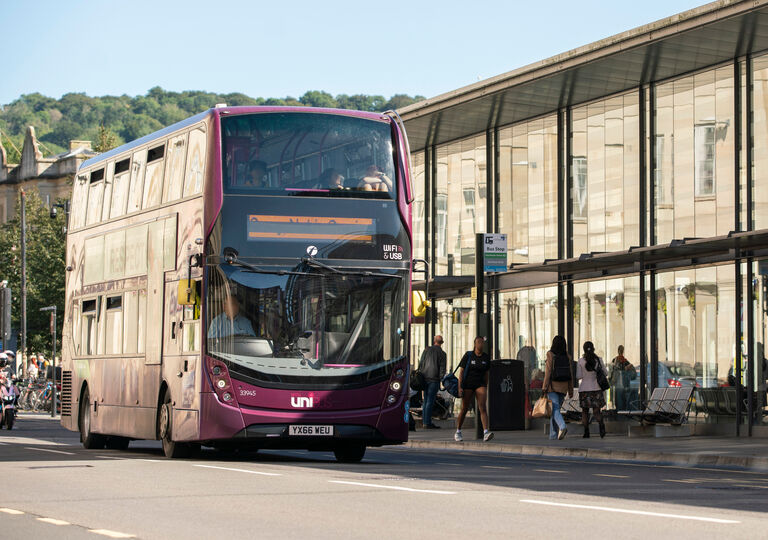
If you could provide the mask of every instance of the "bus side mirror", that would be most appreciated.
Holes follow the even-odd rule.
[[[177,295],[178,305],[188,306],[191,305],[197,305],[199,302],[199,294],[198,290],[199,282],[193,280],[183,279],[178,282]]]

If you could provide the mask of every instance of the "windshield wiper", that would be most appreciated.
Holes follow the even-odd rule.
[[[254,273],[276,275],[289,275],[312,276],[313,274],[309,272],[303,272],[283,270],[269,270],[255,266],[240,260],[234,255],[231,254],[225,258],[225,262],[233,266],[237,266],[245,269],[246,271]]]
[[[354,275],[368,277],[378,277],[402,279],[402,276],[398,274],[391,274],[361,270],[354,270],[352,271],[339,269],[326,264],[314,258],[305,257],[301,259],[301,261],[311,267],[318,269],[326,270],[333,273],[341,275]]]

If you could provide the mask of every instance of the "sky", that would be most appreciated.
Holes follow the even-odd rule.
[[[23,94],[36,92],[56,98],[68,92],[83,92],[89,95],[140,95],[156,85],[171,91],[202,90],[221,93],[241,92],[254,97],[298,97],[308,90],[323,90],[333,94],[376,94],[389,97],[396,92],[431,97],[701,5],[701,0],[579,0],[433,1],[239,0],[133,0],[124,3],[111,0],[0,0],[0,50],[4,59],[0,79],[0,104],[8,104]]]

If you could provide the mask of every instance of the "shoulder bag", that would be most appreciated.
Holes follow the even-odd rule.
[[[597,363],[595,367],[596,380],[601,390],[604,391],[610,389],[611,386],[606,374],[601,360],[598,357]]]

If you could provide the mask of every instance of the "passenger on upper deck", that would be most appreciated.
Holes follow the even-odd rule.
[[[265,178],[267,171],[267,166],[265,162],[260,160],[251,160],[248,165],[248,175],[244,183],[244,187],[250,188],[252,187],[259,188],[268,187]]]
[[[385,173],[381,172],[375,164],[368,167],[365,175],[359,183],[358,188],[365,191],[382,191],[386,192],[391,190],[393,186],[391,179],[387,177]]]
[[[339,189],[341,190],[346,189],[343,184],[344,182],[344,177],[333,168],[329,168],[322,172],[318,185],[318,189]]]
[[[207,335],[210,338],[219,338],[234,335],[244,335],[255,336],[255,332],[249,319],[239,314],[239,302],[235,296],[230,294],[224,300],[223,312],[214,318],[209,327]]]

